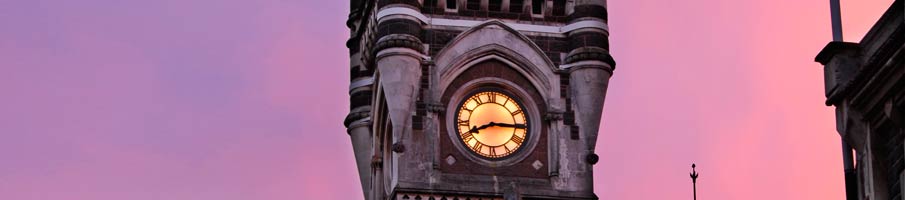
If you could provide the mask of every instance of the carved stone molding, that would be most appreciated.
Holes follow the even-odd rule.
[[[604,49],[597,47],[583,47],[573,50],[566,58],[564,63],[572,63],[580,61],[589,60],[596,60],[604,62],[610,65],[614,70],[616,65],[615,61],[606,49]]]
[[[440,113],[445,112],[445,108],[442,104],[438,103],[426,103],[427,111],[429,112],[436,113]]]
[[[500,197],[483,197],[477,196],[455,195],[448,195],[426,194],[402,193],[397,193],[393,199],[396,200],[504,200]]]
[[[416,37],[411,35],[401,34],[392,34],[380,38],[374,48],[374,52],[379,52],[382,50],[395,47],[402,47],[411,49],[417,52],[423,52],[423,46],[421,41]]]
[[[547,121],[559,121],[563,120],[563,114],[565,113],[559,112],[548,111],[544,116],[544,120]]]

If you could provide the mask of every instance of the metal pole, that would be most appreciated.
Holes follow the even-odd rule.
[[[692,179],[693,183],[693,199],[696,200],[696,180],[698,177],[698,173],[696,173],[695,168],[696,166],[693,162],[692,166],[693,172],[689,174]]]
[[[856,185],[857,177],[855,171],[852,149],[843,139],[842,143],[844,171],[844,175],[846,196],[846,200],[857,200],[857,189]]]
[[[853,160],[852,148],[842,139],[842,153],[843,158],[846,198],[848,200],[855,200],[857,197],[856,175]],[[831,18],[833,38],[833,41],[838,42],[842,42],[843,38],[841,18],[840,0],[830,0]]]
[[[842,164],[845,175],[845,191],[847,200],[854,200],[858,198],[858,189],[856,185],[857,179],[855,171],[854,157],[852,154],[852,147],[847,144],[843,138],[842,143]],[[833,28],[833,42],[842,42],[842,12],[840,11],[839,0],[830,0],[830,18]]]
[[[830,0],[831,15],[832,29],[833,37],[833,41],[843,41],[842,27],[841,18],[840,5],[840,1],[838,0]]]

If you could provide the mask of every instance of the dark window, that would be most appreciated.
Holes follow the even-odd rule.
[[[489,10],[492,11],[501,11],[502,9],[502,0],[490,0],[488,6]]]
[[[425,0],[424,3],[425,7],[432,8],[438,7],[437,6],[437,0]]]
[[[457,7],[457,0],[446,0],[446,8],[449,9],[456,9]]]
[[[564,16],[565,14],[566,0],[553,0],[553,9],[552,14],[556,16]]]
[[[471,10],[479,10],[480,8],[480,0],[468,0],[466,4],[466,9]]]
[[[542,14],[542,12],[544,4],[544,0],[532,0],[532,13],[535,14]]]
[[[524,1],[525,0],[511,0],[510,3],[509,12],[516,13],[520,13],[523,11]]]

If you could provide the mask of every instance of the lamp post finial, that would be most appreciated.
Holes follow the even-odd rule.
[[[693,170],[690,174],[691,180],[692,178],[693,186],[693,195],[694,200],[696,200],[696,179],[697,179],[699,175],[695,170],[696,165],[693,162],[692,166],[692,170]]]

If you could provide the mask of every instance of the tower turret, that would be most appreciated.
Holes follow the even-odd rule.
[[[352,82],[350,88],[352,111],[346,121],[352,140],[366,199],[503,199],[594,199],[592,167],[599,159],[594,152],[606,88],[615,64],[609,53],[605,0],[362,0],[354,1],[348,24],[354,31],[348,44],[352,61]]]

